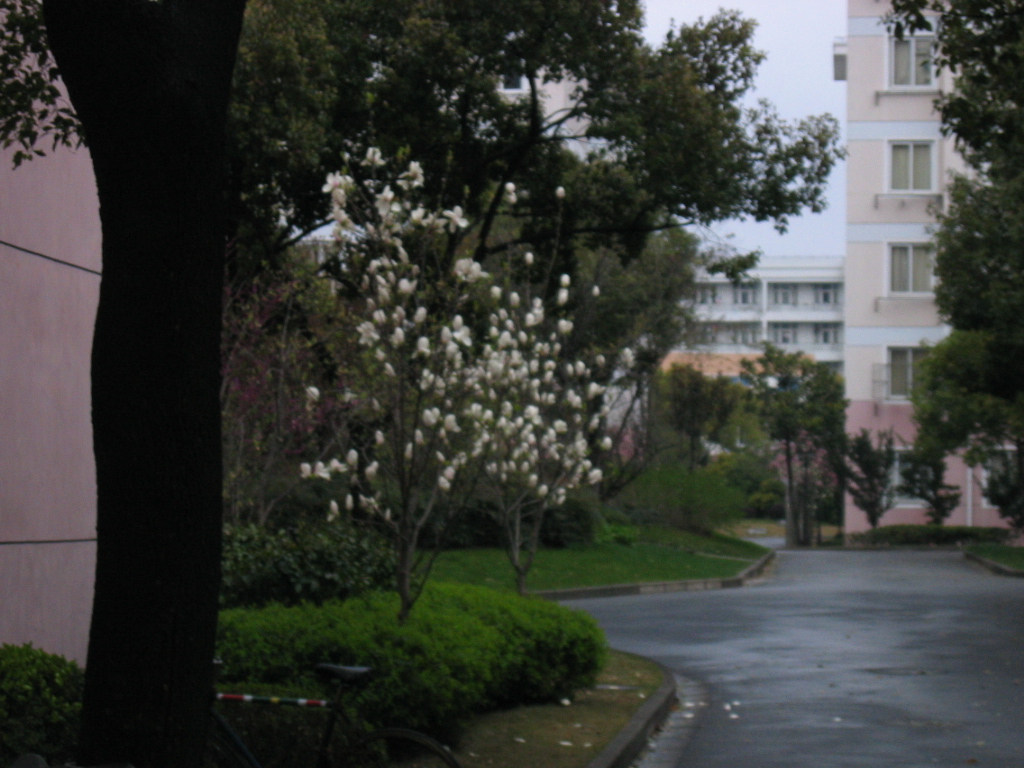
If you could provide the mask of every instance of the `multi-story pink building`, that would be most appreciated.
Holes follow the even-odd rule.
[[[97,196],[88,152],[61,150],[12,170],[11,152],[0,152],[0,643],[26,643],[84,661],[93,593],[96,494],[90,413],[89,361],[100,278],[101,244]]]
[[[894,430],[899,448],[911,445],[915,434],[909,398],[916,364],[928,346],[944,338],[949,331],[938,316],[933,294],[934,276],[930,230],[936,210],[942,210],[949,173],[965,168],[950,139],[942,136],[934,101],[941,91],[952,87],[949,72],[937,73],[932,63],[933,39],[924,33],[898,41],[888,33],[882,17],[891,9],[887,0],[848,0],[848,36],[836,44],[836,77],[847,81],[848,180],[847,185],[847,247],[845,267],[844,352],[848,409],[847,432]],[[982,471],[951,457],[945,481],[960,487],[963,499],[946,523],[962,525],[1003,525],[997,511],[984,499]],[[914,499],[898,498],[896,506],[883,517],[881,524],[926,522],[922,503]],[[847,534],[868,529],[866,515],[848,500],[844,517]]]

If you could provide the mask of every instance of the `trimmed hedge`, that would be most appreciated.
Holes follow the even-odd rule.
[[[0,765],[9,765],[21,754],[29,752],[40,754],[52,765],[69,761],[73,756],[78,730],[84,672],[76,663],[33,647],[29,644],[18,646],[5,644],[0,647]]]
[[[950,526],[927,524],[929,525],[896,525],[884,526],[859,534],[853,534],[849,537],[852,544],[875,546],[898,546],[902,545],[933,546],[950,546],[969,543],[1001,543],[1009,537],[1010,531],[1003,528],[989,527]]]
[[[398,600],[392,593],[369,594],[340,603],[286,607],[277,605],[255,610],[236,609],[222,612],[218,634],[218,653],[224,662],[221,689],[252,684],[287,685],[289,689],[323,690],[314,678],[313,667],[318,662],[372,666],[377,673],[352,699],[359,716],[373,726],[403,726],[452,740],[470,714],[488,709],[528,702],[557,700],[593,683],[607,653],[602,632],[590,616],[537,598],[524,598],[483,588],[449,584],[429,586],[404,626],[397,625]]]
[[[319,604],[329,600],[341,600],[371,590],[392,588],[394,582],[395,558],[389,543],[379,534],[343,523],[306,522],[289,529],[274,530],[254,525],[230,527],[225,533],[222,561],[221,607],[259,606],[274,602],[292,605],[307,601]]]

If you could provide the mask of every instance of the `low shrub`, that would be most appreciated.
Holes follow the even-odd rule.
[[[74,662],[28,645],[19,646],[5,644],[0,647],[0,764],[9,765],[22,753],[31,752],[43,756],[51,765],[66,762],[72,758],[77,738],[84,672]]]
[[[914,525],[905,524],[884,526],[859,534],[851,534],[849,543],[872,546],[905,546],[909,545],[926,546],[949,546],[971,543],[1000,543],[1006,540],[1010,533],[1007,529],[992,527],[949,526],[929,524],[923,525]]]
[[[340,600],[371,590],[391,588],[395,570],[393,553],[386,539],[372,531],[359,529],[348,523],[303,522],[290,529],[275,530],[253,525],[230,527],[225,534],[222,565],[221,607],[259,606],[274,602],[291,605],[306,601],[319,604],[329,600]]]
[[[472,713],[499,706],[558,699],[592,682],[604,661],[604,636],[591,617],[536,598],[523,598],[482,588],[447,584],[429,586],[405,625],[397,624],[398,601],[394,594],[372,593],[340,603],[222,611],[218,635],[218,652],[224,662],[223,684],[283,684],[318,689],[312,670],[317,662],[366,665],[375,668],[375,677],[351,698],[360,717],[373,726],[406,726],[447,740],[456,736],[462,723]]]

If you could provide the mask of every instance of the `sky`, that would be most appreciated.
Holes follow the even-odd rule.
[[[662,41],[673,19],[678,25],[713,16],[721,6],[758,21],[754,44],[768,56],[759,69],[752,100],[766,98],[774,104],[783,118],[792,121],[814,114],[830,113],[843,123],[845,119],[845,84],[832,79],[832,48],[834,39],[846,35],[846,0],[645,0],[648,41],[654,46]],[[769,223],[728,222],[714,227],[706,235],[710,240],[728,243],[742,252],[760,248],[767,256],[842,256],[845,252],[845,163],[841,163],[831,174],[828,193],[828,207],[824,213],[792,218],[788,233],[780,236]]]

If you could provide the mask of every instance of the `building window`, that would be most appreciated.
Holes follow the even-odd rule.
[[[906,398],[910,396],[914,383],[914,372],[917,365],[926,355],[927,350],[923,348],[889,348],[889,396],[895,398]]]
[[[745,323],[732,325],[731,332],[731,342],[736,345],[755,346],[760,342],[760,329],[757,324]]]
[[[895,504],[904,506],[921,505],[925,503],[920,499],[900,492],[899,489],[903,482],[902,473],[903,466],[906,466],[906,455],[910,448],[896,447],[895,452],[895,461],[893,465],[891,479],[893,491],[893,497]]]
[[[816,323],[814,326],[814,338],[815,344],[822,345],[836,345],[840,343],[841,325],[837,323]]]
[[[814,301],[816,305],[825,306],[839,306],[841,303],[840,290],[840,284],[834,283],[827,283],[825,284],[815,284],[814,289]]]
[[[897,244],[890,247],[890,288],[893,293],[930,293],[933,288],[933,249],[928,244]]]
[[[697,303],[701,305],[713,305],[717,304],[717,290],[715,286],[702,285],[697,288]]]
[[[733,287],[733,304],[741,306],[755,306],[758,302],[757,294],[758,292],[756,284],[742,284]]]
[[[776,306],[794,306],[797,304],[798,290],[798,285],[792,284],[779,283],[771,285],[771,303]]]
[[[796,344],[798,336],[797,331],[797,324],[793,323],[770,323],[769,330],[770,341],[774,344],[782,345],[785,344]]]
[[[924,87],[933,85],[934,38],[929,37],[911,38],[901,40],[892,39],[892,55],[891,84],[895,86],[908,87]]]
[[[932,190],[932,142],[895,142],[890,145],[891,155],[891,167],[890,188],[894,191],[923,192]]]

